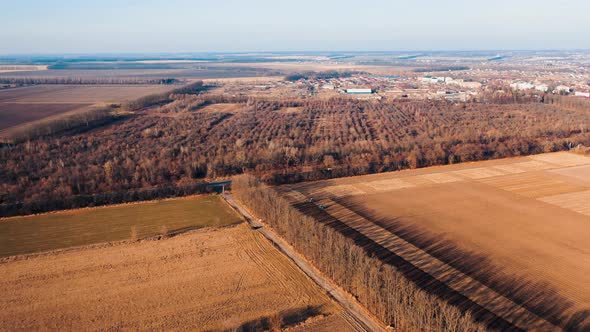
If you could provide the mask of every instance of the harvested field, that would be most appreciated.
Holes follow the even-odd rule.
[[[146,95],[166,92],[172,90],[176,86],[168,85],[151,85],[145,86],[131,85],[127,86],[123,85],[99,85],[95,86],[89,85],[38,85],[0,91],[0,102],[39,103],[115,103],[132,100]]]
[[[571,167],[567,168],[552,170],[551,172],[558,176],[563,176],[570,179],[575,179],[578,183],[583,185],[590,186],[590,164],[585,166]]]
[[[585,176],[590,166],[590,157],[561,152],[528,157],[463,164],[282,186],[280,190],[294,205],[307,214],[317,216],[322,208],[328,215],[362,234],[390,252],[437,279],[454,290],[468,297],[474,309],[480,306],[517,328],[547,330],[562,328],[582,331],[590,326],[590,294],[590,184]],[[429,290],[443,298],[448,295]],[[313,205],[306,201],[313,197]]]
[[[104,85],[100,86],[66,85],[37,85],[33,86],[2,90],[0,92],[0,132],[4,130],[68,112],[75,112],[86,110],[93,104],[97,106],[134,100],[143,96],[170,91],[175,86],[167,85],[126,85],[110,86]],[[11,136],[11,131],[4,131],[2,136]]]
[[[78,249],[66,252],[30,257],[26,259],[0,263],[0,290],[4,294],[0,300],[0,326],[7,330],[232,330],[240,328],[262,329],[280,325],[284,327],[317,326],[326,331],[341,331],[352,330],[341,308],[336,305],[290,261],[257,232],[244,224],[221,229],[205,229],[191,232],[160,241],[145,241],[109,246]]]
[[[91,104],[69,103],[16,103],[0,102],[0,130],[6,129],[12,127],[29,122],[56,115],[63,113],[69,112],[89,106]]]
[[[199,110],[199,112],[208,113],[229,113],[234,114],[239,112],[242,111],[245,106],[245,105],[237,103],[219,103],[221,104],[216,104],[208,105]]]
[[[539,199],[542,201],[551,204],[580,213],[585,215],[590,216],[590,190],[585,191],[566,193],[564,194],[546,197]]]
[[[239,223],[243,220],[216,196],[194,196],[184,198],[100,207],[65,211],[29,216],[0,219],[0,257],[10,256],[113,241],[130,240],[133,227],[138,239],[157,235],[161,233],[164,226],[169,233],[211,226],[222,226]]]

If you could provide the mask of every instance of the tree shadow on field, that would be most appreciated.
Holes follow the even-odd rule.
[[[471,312],[476,320],[485,324],[490,328],[505,331],[521,331],[508,321],[476,303],[432,276],[416,267],[412,264],[395,253],[378,244],[368,237],[335,218],[323,210],[318,208],[314,203],[306,202],[292,205],[301,212],[330,227],[354,241],[354,243],[363,249],[369,257],[378,259],[385,264],[391,265],[419,288],[427,292],[440,298],[448,303],[457,307],[461,310]]]
[[[516,317],[510,312],[511,317],[517,321],[519,326],[535,326],[536,316],[566,331],[589,331],[590,311],[574,311],[574,302],[559,294],[557,290],[546,282],[533,281],[522,276],[506,272],[504,269],[494,264],[489,257],[460,248],[452,242],[424,229],[409,224],[398,218],[383,217],[361,205],[340,198],[337,202],[369,221],[378,225],[395,235],[482,284],[535,315],[523,315]],[[494,314],[508,309],[499,305],[493,312],[483,307],[414,265],[407,260],[377,243],[368,237],[335,218],[312,202],[294,203],[293,205],[299,211],[332,228],[351,239],[370,256],[395,267],[417,286],[427,292],[464,311],[470,312],[476,320],[485,324],[490,328],[502,330],[521,330],[506,319]]]
[[[482,284],[541,318],[567,331],[590,331],[590,311],[586,310],[574,312],[574,303],[561,295],[557,290],[546,282],[533,281],[522,276],[507,272],[501,267],[493,263],[490,257],[461,248],[449,240],[418,226],[405,222],[399,218],[387,217],[345,198],[335,201],[368,220],[395,235]],[[411,264],[407,261],[374,242],[369,238],[349,227],[315,206],[303,206],[295,207],[307,214],[313,214],[315,218],[332,224],[331,226],[364,247],[367,253],[395,266],[419,287],[460,308],[471,312],[480,321],[488,324],[488,326],[504,330],[514,328],[504,325],[506,321],[481,307]],[[532,323],[523,317],[520,324]]]
[[[323,314],[324,305],[314,306],[309,306],[282,311],[275,315],[271,316],[265,316],[245,322],[235,328],[231,328],[224,331],[248,332],[253,331],[266,331],[288,327],[297,325],[303,322],[309,318]]]

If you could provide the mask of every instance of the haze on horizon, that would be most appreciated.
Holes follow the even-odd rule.
[[[287,51],[379,51],[402,50],[505,50],[590,49],[588,34],[590,30],[590,2],[583,0],[499,0],[492,2],[459,0],[439,1],[432,0],[396,1],[375,0],[368,4],[359,0],[321,1],[304,0],[286,3],[282,1],[260,0],[247,1],[230,0],[200,1],[178,0],[111,0],[84,2],[69,0],[42,1],[38,0],[7,1],[0,6],[0,19],[4,27],[0,32],[0,54],[98,53],[202,52]]]

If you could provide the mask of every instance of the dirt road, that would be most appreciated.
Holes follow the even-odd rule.
[[[361,330],[368,331],[386,331],[385,327],[368,313],[362,306],[341,289],[337,287],[328,279],[321,274],[317,269],[307,262],[285,241],[267,227],[263,227],[264,225],[255,218],[244,208],[237,203],[230,194],[226,193],[223,196],[230,206],[237,210],[253,227],[260,227],[259,232],[277,246],[281,252],[287,256],[308,276],[321,287],[329,293],[350,315],[348,318]]]
[[[231,227],[201,229],[162,240],[99,245],[60,252],[50,252],[0,262],[0,293],[0,330],[58,330],[62,331],[131,330],[174,330],[178,331],[211,330],[261,330],[273,323],[286,328],[312,328],[316,331],[357,331],[356,326],[349,324],[346,313],[338,306],[294,264],[261,235],[246,224],[242,223]]]

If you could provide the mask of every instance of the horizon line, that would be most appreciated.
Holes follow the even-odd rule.
[[[546,49],[445,49],[387,50],[287,50],[266,50],[262,51],[258,50],[244,51],[151,51],[125,52],[110,51],[88,52],[65,52],[61,53],[55,52],[35,52],[13,53],[0,53],[0,57],[38,56],[87,56],[94,55],[98,56],[117,55],[170,55],[193,54],[206,54],[217,55],[234,54],[238,55],[249,54],[299,54],[322,53],[353,53],[368,54],[391,53],[426,53],[449,52],[463,53],[470,52],[590,52],[590,48],[550,48]]]

